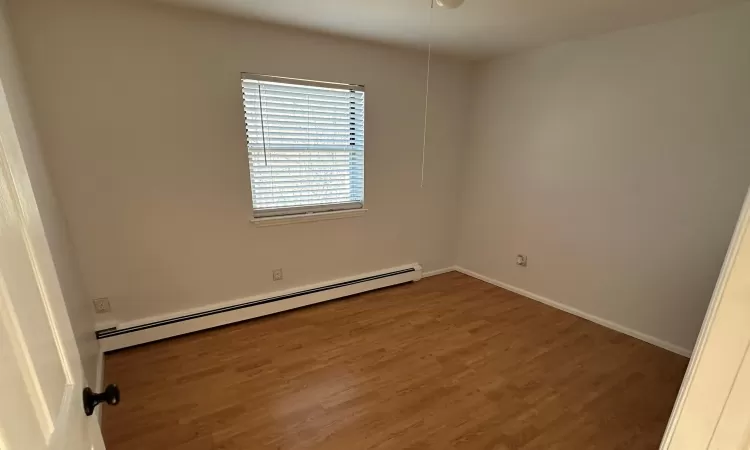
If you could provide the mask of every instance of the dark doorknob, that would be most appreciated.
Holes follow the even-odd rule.
[[[109,384],[102,393],[95,393],[87,386],[83,391],[83,405],[85,414],[88,416],[92,415],[96,406],[101,403],[106,403],[110,405],[117,405],[120,400],[120,391],[116,384]]]

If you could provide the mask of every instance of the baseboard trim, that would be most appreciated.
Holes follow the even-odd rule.
[[[686,357],[690,357],[692,352],[685,348],[657,338],[591,314],[565,304],[488,277],[462,267],[456,266],[454,270],[477,279],[481,280],[539,302],[598,324],[605,327],[630,336],[680,355]]]
[[[443,274],[446,273],[457,270],[456,266],[450,266],[450,267],[424,272],[423,271],[422,277],[425,278]]]
[[[167,315],[148,318],[119,324],[116,328],[97,332],[101,350],[106,352],[142,344],[264,316],[386,287],[418,280],[422,278],[422,267],[418,264],[412,264],[335,280],[265,294],[213,305],[203,308],[182,311]]]

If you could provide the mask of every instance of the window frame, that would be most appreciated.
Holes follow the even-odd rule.
[[[253,167],[251,154],[252,150],[246,133],[245,132],[246,142],[245,148],[249,171],[251,209],[252,221],[257,222],[272,222],[277,221],[287,223],[285,219],[304,218],[312,216],[319,216],[327,218],[334,218],[338,215],[342,217],[351,217],[367,211],[365,204],[365,144],[365,86],[360,84],[351,84],[267,75],[241,72],[241,82],[246,80],[287,84],[291,86],[307,86],[336,89],[346,89],[363,93],[362,127],[362,202],[333,203],[275,208],[270,208],[260,211],[255,208],[253,186]],[[245,107],[243,102],[243,124],[247,127],[244,111]]]

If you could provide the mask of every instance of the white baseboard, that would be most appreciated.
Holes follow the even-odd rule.
[[[95,331],[100,331],[112,328],[116,328],[118,324],[119,323],[115,320],[111,319],[101,320],[97,318],[95,322]]]
[[[486,282],[523,296],[540,302],[557,309],[561,310],[619,332],[646,342],[683,356],[690,357],[692,352],[685,348],[643,333],[608,320],[585,312],[571,306],[552,300],[548,298],[525,290],[499,281],[464,268],[459,266],[452,269],[472,277]]]
[[[377,275],[410,267],[416,268],[414,272],[369,281],[278,301],[174,323],[138,330],[130,333],[99,339],[102,352],[110,351],[237,322],[289,310],[406,282],[413,281],[453,271],[459,272],[553,307],[689,358],[692,352],[685,348],[585,312],[573,307],[477,273],[459,266],[453,266],[424,273],[418,264],[414,264],[327,282],[284,291],[280,291],[219,304],[206,308],[187,310],[168,315],[156,316],[120,324],[117,329],[127,329],[207,311],[278,296]],[[99,393],[103,388],[103,352],[98,362],[96,383]]]
[[[422,277],[425,278],[443,274],[446,273],[457,270],[455,266],[450,266],[450,267],[424,272],[423,271]]]
[[[203,308],[180,311],[167,315],[157,316],[119,324],[114,331],[103,331],[98,333],[101,350],[105,352],[124,348],[260,317],[386,287],[418,280],[422,278],[422,267],[418,264],[411,264],[345,278],[294,288],[212,305]]]

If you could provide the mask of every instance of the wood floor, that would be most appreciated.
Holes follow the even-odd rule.
[[[106,355],[105,382],[119,384],[123,396],[120,406],[104,408],[103,429],[108,450],[308,449],[657,449],[688,360],[672,353],[453,271],[417,282]]]

